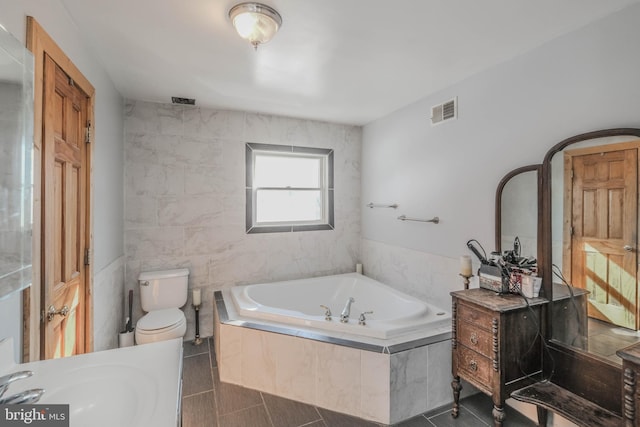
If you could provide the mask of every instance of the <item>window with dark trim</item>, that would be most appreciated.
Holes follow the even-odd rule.
[[[246,233],[263,233],[320,230],[332,230],[334,225],[333,156],[333,150],[316,148],[253,143],[246,143]]]

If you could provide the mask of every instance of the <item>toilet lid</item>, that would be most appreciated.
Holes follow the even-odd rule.
[[[141,318],[137,323],[137,328],[148,331],[162,329],[175,325],[184,319],[184,314],[179,308],[168,308],[170,309],[155,310],[150,312]]]

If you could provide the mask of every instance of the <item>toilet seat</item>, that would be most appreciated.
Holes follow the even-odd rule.
[[[186,319],[183,311],[177,308],[168,308],[170,309],[155,310],[148,313],[137,321],[135,333],[136,343],[141,344],[166,340],[170,339],[183,337],[186,332]]]

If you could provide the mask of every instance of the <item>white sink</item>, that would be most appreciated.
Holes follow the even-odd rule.
[[[32,370],[35,374],[30,378],[13,383],[6,394],[11,394],[32,388],[44,388],[45,392],[39,403],[70,404],[70,426],[75,427],[93,426],[174,427],[179,424],[179,412],[182,365],[182,343],[180,339],[167,341],[52,360],[14,365],[8,369],[1,369],[0,374],[22,370]]]
[[[152,417],[157,401],[158,382],[150,375],[132,367],[124,365],[112,365],[110,366],[84,367],[65,373],[69,380],[65,381],[60,374],[43,376],[33,382],[39,384],[46,384],[45,393],[40,403],[72,403],[70,407],[70,417],[74,425],[83,426],[95,425],[95,420],[109,420],[108,425],[144,425],[144,421]]]

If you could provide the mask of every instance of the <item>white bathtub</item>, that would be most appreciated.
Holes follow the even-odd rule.
[[[261,284],[238,286],[231,289],[230,294],[236,311],[244,318],[266,320],[282,324],[301,326],[328,331],[382,339],[389,339],[423,330],[436,329],[450,325],[451,317],[449,312],[433,306],[358,273],[350,273],[338,275]],[[340,315],[349,297],[356,299],[352,305],[349,323],[340,323]],[[366,325],[358,325],[358,319],[361,312],[374,311],[366,316]],[[331,322],[325,319],[324,310],[321,305],[329,307],[332,313]]]

